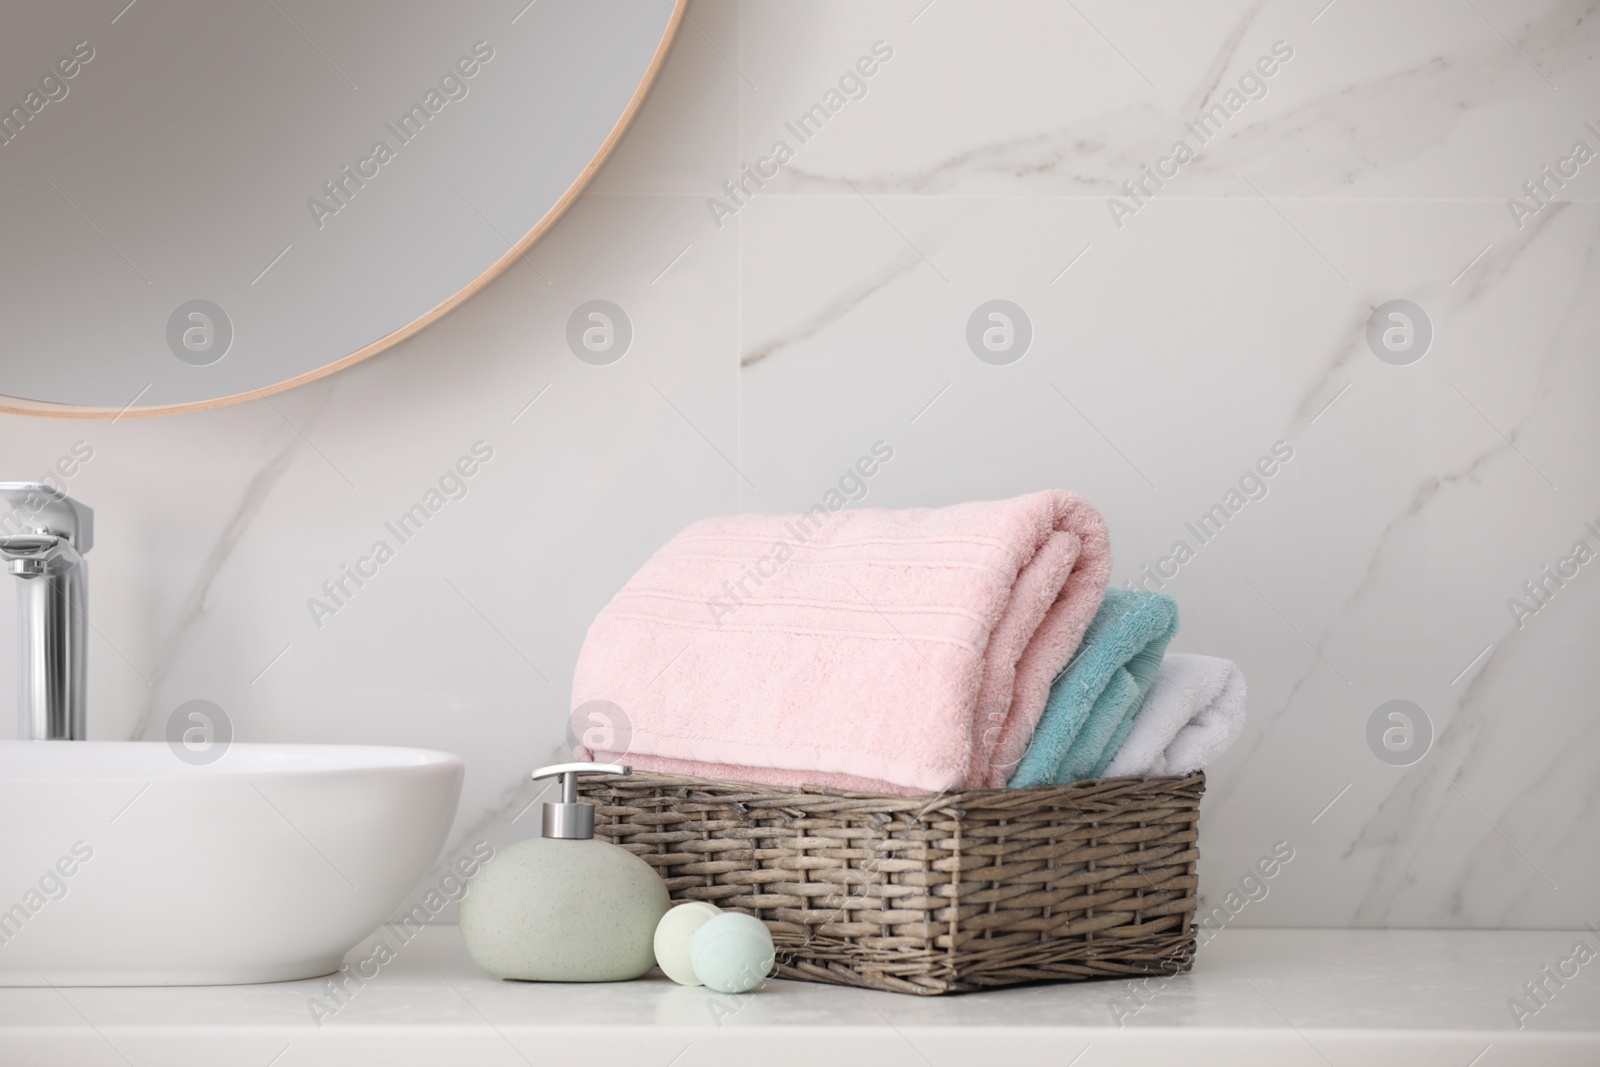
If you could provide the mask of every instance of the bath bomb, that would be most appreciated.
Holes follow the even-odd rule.
[[[680,904],[668,910],[659,921],[654,934],[654,952],[658,966],[673,981],[683,985],[694,986],[702,984],[694,969],[691,958],[691,941],[695,933],[708,921],[723,913],[714,904],[699,901]]]
[[[770,931],[760,920],[742,913],[728,912],[709,919],[692,935],[690,952],[694,973],[705,986],[719,993],[742,993],[754,988],[763,981],[771,970],[776,955]]]

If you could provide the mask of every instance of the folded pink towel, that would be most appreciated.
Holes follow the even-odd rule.
[[[601,612],[590,629],[574,674],[573,705],[603,698],[621,707],[632,727],[627,752],[591,754],[644,769],[783,785],[807,784],[908,794],[965,788],[1000,788],[1026,749],[1056,675],[1067,664],[1101,602],[1110,570],[1109,539],[1100,513],[1074,493],[1048,490],[1009,500],[932,509],[829,511],[819,505],[804,515],[740,515],[698,521],[656,552]]]

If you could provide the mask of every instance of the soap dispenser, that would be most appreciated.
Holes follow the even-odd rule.
[[[644,861],[617,845],[593,838],[594,806],[577,799],[576,776],[579,772],[628,775],[629,766],[570,762],[533,771],[532,779],[560,777],[561,801],[542,805],[542,836],[515,843],[499,852],[473,876],[459,907],[459,927],[469,955],[480,967],[501,978],[563,982],[623,981],[639,977],[655,965],[653,939],[657,925],[671,904],[665,883]]]

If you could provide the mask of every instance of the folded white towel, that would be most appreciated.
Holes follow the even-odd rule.
[[[1134,719],[1132,729],[1102,776],[1143,775],[1184,775],[1202,768],[1231,745],[1242,729],[1245,711],[1246,685],[1238,667],[1230,660],[1195,654],[1169,653],[1164,659],[1154,681]]]

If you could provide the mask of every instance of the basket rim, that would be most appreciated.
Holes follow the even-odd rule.
[[[837,789],[815,785],[787,787],[648,771],[634,771],[628,776],[579,772],[583,787],[614,795],[644,790],[677,794],[680,801],[719,804],[731,803],[758,810],[793,807],[818,813],[837,808],[885,815],[915,812],[918,817],[975,815],[983,812],[1028,811],[1060,804],[1067,806],[1092,819],[1090,809],[1104,810],[1138,798],[1178,797],[1197,800],[1207,791],[1205,770],[1182,776],[1129,776],[1082,780],[1068,784],[999,789],[965,790],[909,796]]]
[[[737,790],[759,796],[816,796],[858,800],[896,800],[913,804],[933,798],[960,797],[970,801],[999,797],[1024,797],[1035,799],[1083,794],[1106,796],[1125,790],[1144,790],[1154,788],[1181,789],[1192,785],[1203,788],[1207,780],[1205,770],[1200,770],[1184,775],[1136,776],[1084,779],[1069,783],[1010,788],[953,790],[906,795],[867,791],[843,790],[820,785],[783,786],[643,770],[633,770],[625,776],[599,772],[579,771],[586,780],[622,787],[631,782],[643,785],[701,787],[709,786],[722,790]]]

